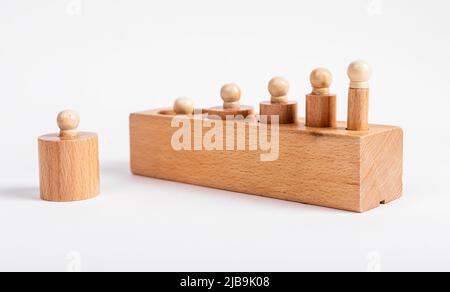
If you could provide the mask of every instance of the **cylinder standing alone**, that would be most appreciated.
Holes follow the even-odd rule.
[[[80,119],[76,112],[67,110],[60,113],[57,118],[57,122],[60,132],[39,137],[38,141],[39,149],[40,191],[41,198],[46,201],[59,202],[69,202],[89,199],[97,196],[100,191],[100,177],[98,147],[98,138],[97,134],[77,131]]]

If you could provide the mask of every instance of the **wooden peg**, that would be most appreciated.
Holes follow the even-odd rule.
[[[274,115],[279,116],[279,124],[287,124],[296,123],[297,117],[297,102],[288,100],[288,95],[290,87],[288,80],[282,77],[276,77],[271,79],[268,86],[268,89],[271,96],[271,101],[267,103],[267,101],[260,103],[260,115],[264,117],[261,121],[267,120],[268,124],[272,122],[271,117]]]
[[[333,128],[337,127],[336,102],[336,94],[330,94],[330,87],[333,79],[332,74],[328,69],[322,68],[318,68],[311,73],[310,80],[313,88],[312,93],[306,96],[306,126],[309,127],[328,128],[329,127]]]
[[[268,86],[268,89],[271,95],[271,103],[275,104],[276,103],[287,103],[288,101],[288,94],[290,89],[290,85],[287,79],[286,79],[282,77],[276,77],[272,79],[271,79]]]
[[[45,135],[38,138],[39,152],[40,178],[40,187],[41,199],[48,201],[59,202],[69,202],[89,199],[97,196],[100,191],[100,180],[98,148],[98,137],[95,133],[78,132],[77,128],[79,124],[79,117],[77,113],[73,111],[63,111],[58,115],[57,122],[61,133]]]
[[[176,115],[192,115],[194,112],[194,104],[191,98],[183,97],[181,97],[176,100],[174,104],[174,111]]]
[[[232,83],[224,85],[221,89],[221,97],[223,101],[223,106],[215,107],[208,109],[204,109],[202,112],[209,115],[219,117],[224,120],[230,117],[234,117],[241,116],[245,118],[253,114],[254,112],[253,107],[240,105],[241,94],[241,90],[239,86],[235,84]]]
[[[69,137],[74,137],[78,135],[77,129],[79,125],[80,120],[78,114],[73,111],[67,110],[58,114],[57,118],[57,122],[58,126],[60,129],[60,137],[71,138]]]
[[[221,89],[221,97],[224,101],[223,106],[224,109],[240,109],[241,90],[239,86],[235,84],[225,84]]]
[[[348,69],[348,75],[350,79],[350,84],[348,100],[348,114],[347,129],[354,131],[367,131],[369,128],[369,123],[368,119],[369,115],[369,83],[372,73],[372,69],[369,63],[365,61],[356,61],[351,63]]]

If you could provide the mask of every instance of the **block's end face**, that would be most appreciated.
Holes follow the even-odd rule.
[[[396,200],[402,196],[403,190],[403,130],[400,128],[392,128],[391,130],[368,136],[361,139],[361,213],[378,207],[381,205],[387,204]]]

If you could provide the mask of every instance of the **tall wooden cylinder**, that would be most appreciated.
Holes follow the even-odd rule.
[[[369,128],[369,88],[349,88],[348,107],[348,124],[346,129],[356,131],[367,131]]]
[[[353,131],[365,131],[369,130],[369,83],[372,73],[372,67],[368,62],[361,60],[350,63],[347,74],[348,73],[350,84],[348,100],[348,114],[347,129]]]
[[[329,128],[327,127],[333,128],[337,127],[337,114],[336,95],[318,95],[310,94],[306,96],[306,127]]]
[[[98,138],[96,134],[79,132],[77,136],[73,137],[61,137],[57,134],[46,135],[38,138],[39,152],[40,180],[40,191],[41,199],[48,201],[59,202],[67,202],[85,200],[98,196],[100,192],[100,174],[99,167]]]

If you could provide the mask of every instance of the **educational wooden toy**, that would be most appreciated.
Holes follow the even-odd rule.
[[[96,197],[100,191],[100,184],[98,146],[98,139],[97,134],[77,131],[80,119],[77,113],[73,111],[63,111],[58,115],[57,122],[61,133],[45,135],[38,138],[39,152],[40,178],[40,187],[41,199],[48,201],[59,202],[67,202],[84,200]]]
[[[192,102],[184,99],[176,102],[174,108],[158,109],[135,113],[130,116],[131,166],[133,174],[243,193],[263,196],[357,212],[364,212],[395,200],[402,196],[403,150],[403,130],[397,126],[367,125],[368,97],[368,85],[371,69],[367,62],[359,61],[351,64],[348,72],[351,82],[349,93],[349,116],[347,122],[335,122],[335,110],[336,96],[329,93],[332,75],[327,69],[316,69],[311,76],[313,91],[307,98],[306,108],[308,121],[295,116],[292,123],[263,123],[252,117],[236,119],[237,112],[232,113],[233,119],[223,120],[215,119],[208,110],[192,115]],[[286,105],[289,86],[285,79],[275,78],[268,87],[272,98],[270,105]],[[269,110],[270,115],[285,115],[287,108],[275,107]],[[232,108],[237,109],[239,105],[233,104]]]

